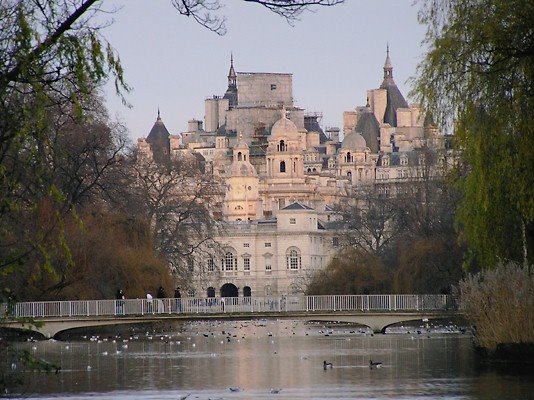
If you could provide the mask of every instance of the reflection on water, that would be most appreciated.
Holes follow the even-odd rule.
[[[123,333],[119,336],[101,335],[67,342],[49,341],[21,344],[36,355],[62,365],[59,375],[36,374],[25,392],[42,398],[99,399],[197,399],[343,399],[355,398],[452,399],[534,399],[534,379],[481,370],[475,364],[469,335],[439,333],[372,335],[355,327],[338,325],[306,324],[294,321],[256,320],[252,321],[198,322],[175,326],[160,333],[153,331]],[[382,369],[369,369],[369,359],[383,363]],[[323,360],[333,363],[333,369],[323,370]]]

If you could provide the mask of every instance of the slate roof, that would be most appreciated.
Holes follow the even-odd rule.
[[[386,89],[387,93],[387,103],[384,115],[383,121],[395,127],[397,126],[396,110],[399,108],[408,108],[408,105],[402,94],[393,80],[393,67],[389,55],[389,47],[388,47],[386,60],[384,66],[384,79],[380,87],[382,89]]]
[[[312,132],[318,132],[319,136],[320,144],[324,144],[328,139],[324,132],[320,126],[318,121],[317,119],[318,117],[314,115],[305,115],[304,118],[304,126],[307,131]]]
[[[311,208],[305,205],[298,202],[295,202],[283,208],[282,210],[313,210],[313,208]]]
[[[167,159],[170,153],[170,135],[167,129],[161,119],[159,109],[158,112],[158,117],[146,139],[146,141],[150,146],[154,156],[154,159],[159,162],[164,161]]]
[[[375,116],[369,107],[363,108],[359,116],[357,126],[356,124],[355,130],[356,134],[360,132],[371,152],[376,153],[379,151],[379,145],[380,129],[379,124]]]
[[[158,109],[158,117],[146,139],[146,142],[152,145],[159,142],[164,142],[169,140],[170,133],[168,131],[161,119],[159,111]]]

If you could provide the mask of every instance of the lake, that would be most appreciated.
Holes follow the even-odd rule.
[[[415,328],[400,327],[385,335],[375,335],[361,327],[340,324],[310,323],[288,320],[227,320],[223,321],[201,321],[161,326],[127,327],[113,332],[93,331],[71,335],[65,342],[52,340],[20,343],[21,347],[28,349],[36,356],[59,364],[62,368],[58,374],[32,374],[19,397],[78,399],[237,399],[534,399],[534,378],[522,371],[499,370],[478,364],[471,346],[471,337],[468,333],[462,334],[454,324]],[[369,360],[383,363],[379,368],[370,368]],[[332,364],[332,368],[323,369],[324,360]]]

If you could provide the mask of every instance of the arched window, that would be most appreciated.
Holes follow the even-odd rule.
[[[347,174],[348,179],[352,182],[352,172],[350,171],[348,171]]]
[[[286,166],[285,161],[281,161],[280,164],[280,171],[281,173],[285,173],[286,171]]]
[[[351,153],[349,152],[347,152],[346,156],[346,160],[344,161],[348,162],[346,163],[351,162]]]
[[[284,141],[285,140],[280,140],[278,147],[278,151],[286,151],[287,147]]]
[[[224,257],[222,260],[223,269],[227,271],[231,271],[235,269],[237,269],[237,259],[232,252],[228,251],[229,252],[226,252]]]
[[[238,152],[237,159],[238,161],[242,161],[242,153],[240,152]]]
[[[299,252],[296,248],[292,248],[286,253],[286,257],[287,269],[294,270],[300,269],[301,265],[301,257]]]

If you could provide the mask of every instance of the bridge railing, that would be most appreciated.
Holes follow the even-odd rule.
[[[292,295],[282,296],[218,298],[145,299],[105,300],[49,301],[37,302],[20,302],[8,308],[6,304],[0,304],[0,316],[23,318],[117,316],[133,316],[151,314],[205,314],[238,313],[307,312],[370,311],[374,312],[409,311],[431,311],[448,310],[456,308],[450,295],[385,295],[337,295],[315,296]]]

